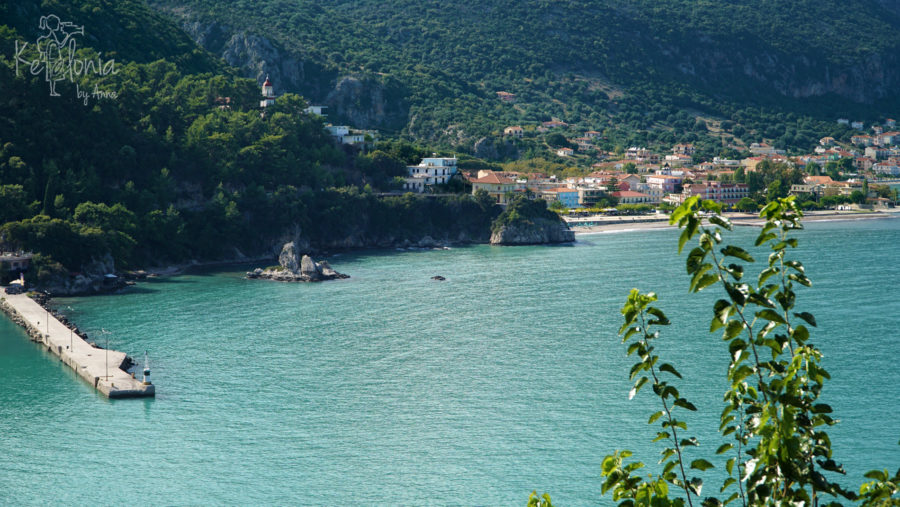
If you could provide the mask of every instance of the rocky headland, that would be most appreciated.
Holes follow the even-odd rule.
[[[490,241],[490,245],[526,245],[564,243],[575,241],[574,231],[569,229],[567,224],[555,213],[549,210],[543,200],[536,200],[520,197],[510,202],[507,207],[492,224]]]
[[[518,223],[502,225],[493,232],[490,239],[491,245],[529,245],[573,242],[575,238],[574,231],[568,229],[565,223],[557,220],[537,218],[527,223]]]

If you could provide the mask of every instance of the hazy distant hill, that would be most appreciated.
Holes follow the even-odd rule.
[[[548,0],[397,0],[388,2],[371,0],[266,0],[226,2],[218,0],[153,0],[153,6],[176,15],[198,42],[254,77],[272,74],[283,87],[332,106],[333,117],[361,125],[402,130],[415,137],[452,143],[472,140],[507,124],[557,118],[599,128],[622,126],[651,131],[673,127],[670,115],[686,110],[739,121],[734,114],[749,107],[766,106],[763,116],[781,111],[832,121],[838,115],[876,116],[898,102],[900,31],[900,11],[889,1],[750,0],[734,1],[665,0],[552,1]],[[805,127],[794,124],[772,137],[792,145],[808,142],[805,137],[795,144],[796,133]],[[498,90],[516,94],[515,104],[499,101]]]

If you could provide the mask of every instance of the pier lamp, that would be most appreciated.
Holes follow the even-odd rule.
[[[105,330],[106,329],[101,328],[101,333],[105,335],[106,337],[106,345],[105,354],[106,358],[105,361],[106,371],[106,375],[105,377],[107,381],[109,377],[108,372],[108,368],[109,364],[108,364],[109,342],[109,331]]]
[[[73,346],[73,329],[72,324],[73,323],[69,322],[70,334],[70,346],[69,350],[71,355],[74,351]],[[73,310],[74,309],[70,306],[66,308],[70,311],[70,315]]]

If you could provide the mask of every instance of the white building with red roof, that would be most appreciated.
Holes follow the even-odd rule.
[[[491,172],[491,173],[477,179],[471,181],[473,194],[480,190],[484,190],[499,204],[507,204],[507,194],[516,190],[517,185],[515,180],[501,176]]]
[[[620,191],[614,192],[611,195],[616,198],[620,204],[636,204],[649,203],[653,202],[653,198],[648,194],[640,192],[628,190],[624,190]]]

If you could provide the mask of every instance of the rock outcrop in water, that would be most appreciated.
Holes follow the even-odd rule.
[[[541,200],[531,199],[526,196],[517,196],[508,204],[506,209],[495,219],[492,225],[492,234],[490,238],[490,245],[525,245],[574,242],[574,233],[558,215],[548,209],[545,201]]]
[[[557,220],[550,220],[538,218],[527,224],[511,224],[501,226],[492,233],[490,241],[491,245],[525,245],[574,242],[574,232],[568,229],[566,225]]]
[[[317,262],[307,255],[301,253],[293,241],[284,245],[279,256],[279,266],[265,269],[258,268],[253,271],[247,272],[247,277],[253,279],[266,279],[291,282],[316,282],[328,280],[349,278],[349,275],[338,273],[325,261]]]

